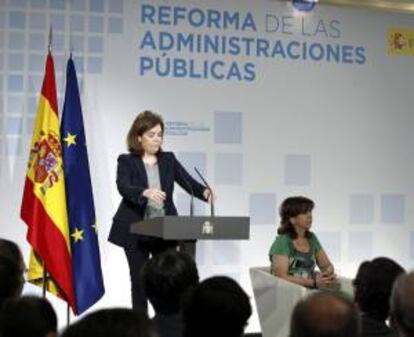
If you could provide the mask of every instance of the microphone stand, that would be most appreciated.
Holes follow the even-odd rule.
[[[194,215],[194,197],[192,189],[191,188],[190,204],[190,216],[193,217]]]
[[[211,217],[214,217],[215,215],[214,202],[213,193],[212,189],[202,175],[196,167],[194,167],[194,169],[198,175],[205,185],[208,190],[209,190],[211,195],[210,208]]]
[[[193,217],[194,215],[194,194],[193,189],[189,181],[186,180],[188,179],[183,179],[187,185],[190,191],[190,216]]]
[[[191,256],[194,261],[195,261],[196,257],[196,240],[183,240],[178,243],[180,251],[182,251],[186,253]],[[190,183],[186,178],[182,179],[184,180],[190,192],[190,217],[194,217],[194,192],[192,187]]]

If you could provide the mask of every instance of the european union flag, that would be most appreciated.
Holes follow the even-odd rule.
[[[93,197],[83,120],[76,70],[71,56],[67,64],[66,90],[61,125],[61,132],[63,153],[63,165],[66,187],[66,197],[72,253],[72,263],[73,281],[76,300],[76,314],[81,314],[100,299],[105,292],[103,283]]]

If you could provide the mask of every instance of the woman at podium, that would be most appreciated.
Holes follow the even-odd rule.
[[[168,215],[178,215],[173,200],[174,183],[176,182],[187,192],[204,201],[209,201],[212,195],[210,190],[196,181],[191,176],[183,167],[172,152],[163,152],[161,147],[163,142],[164,130],[164,124],[161,116],[150,111],[144,111],[136,117],[127,135],[127,142],[128,154],[122,154],[118,157],[117,176],[116,184],[122,200],[114,216],[108,240],[112,243],[124,248],[130,272],[133,308],[147,309],[147,303],[140,285],[140,270],[147,259],[152,255],[158,254],[168,249],[176,249],[179,242],[130,233],[130,225],[135,222],[154,217]]]
[[[314,207],[314,202],[306,197],[298,196],[288,198],[283,201],[280,207],[281,226],[278,229],[278,235],[272,245],[269,254],[271,265],[271,272],[276,276],[300,285],[312,288],[336,288],[338,284],[333,266],[315,234],[310,230],[312,223],[312,211]],[[317,265],[320,272],[314,271]]]

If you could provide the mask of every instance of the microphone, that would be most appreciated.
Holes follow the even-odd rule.
[[[211,210],[211,215],[213,218],[215,214],[214,207],[214,202],[213,193],[212,189],[202,175],[196,167],[194,167],[194,169],[207,188],[210,192],[211,196],[211,204],[210,202]]]

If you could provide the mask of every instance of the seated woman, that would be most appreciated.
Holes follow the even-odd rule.
[[[272,245],[269,254],[271,265],[271,273],[276,276],[286,280],[306,287],[315,288],[336,288],[337,282],[333,266],[315,234],[310,231],[312,220],[312,211],[314,207],[314,202],[306,197],[298,196],[296,197],[290,197],[284,200],[279,211],[281,219],[281,223],[278,229],[278,235]],[[315,265],[319,267],[320,272],[315,272]]]

